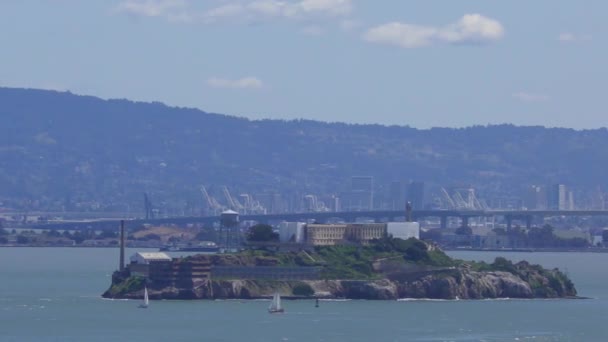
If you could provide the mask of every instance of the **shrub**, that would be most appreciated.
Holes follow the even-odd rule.
[[[503,257],[497,257],[494,262],[491,266],[496,270],[508,272],[514,274],[518,274],[517,269],[513,263],[509,260]]]

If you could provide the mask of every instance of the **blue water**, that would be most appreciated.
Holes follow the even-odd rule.
[[[99,295],[109,286],[111,273],[117,266],[117,251],[112,249],[58,248],[0,248],[0,341],[332,341],[608,341],[608,254],[574,253],[503,253],[505,257],[516,260],[524,259],[550,267],[559,267],[566,270],[577,286],[580,295],[592,297],[588,300],[493,300],[471,301],[322,301],[319,308],[314,308],[314,301],[283,301],[287,312],[281,315],[269,315],[266,311],[269,301],[152,301],[149,310],[137,309],[138,301],[104,300]],[[450,252],[453,257],[490,261],[501,252]]]

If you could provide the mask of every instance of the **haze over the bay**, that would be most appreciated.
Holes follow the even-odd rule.
[[[547,0],[529,1],[466,1],[260,0],[187,0],[37,1],[0,1],[0,42],[4,49],[0,57],[0,86],[56,89],[103,97],[162,102],[251,118],[308,119],[345,122],[408,125],[421,128],[436,126],[458,127],[492,123],[587,128],[605,127],[603,90],[608,86],[606,65],[608,24],[605,19],[608,2],[597,0],[581,2]]]

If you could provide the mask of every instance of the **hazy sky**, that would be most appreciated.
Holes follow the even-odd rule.
[[[608,84],[608,1],[522,0],[156,0],[76,1],[58,0],[0,0],[0,86],[58,89],[102,97],[152,101],[253,118],[301,118],[330,121],[408,125],[421,128],[436,126],[457,127],[493,123],[591,128],[607,125],[606,103]]]

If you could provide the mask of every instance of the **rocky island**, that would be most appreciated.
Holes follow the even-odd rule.
[[[318,246],[313,249],[281,252],[267,249],[249,250],[234,254],[197,255],[180,258],[155,257],[155,253],[140,253],[143,261],[134,260],[124,269],[113,274],[111,287],[102,295],[106,298],[142,299],[144,286],[147,288],[151,299],[245,299],[268,298],[276,291],[289,298],[337,298],[383,300],[393,300],[401,298],[468,299],[507,298],[575,298],[577,294],[575,287],[568,277],[557,269],[550,270],[523,261],[515,264],[503,258],[497,258],[492,264],[452,259],[435,246],[414,238],[407,240],[386,238],[374,241],[368,246]]]

